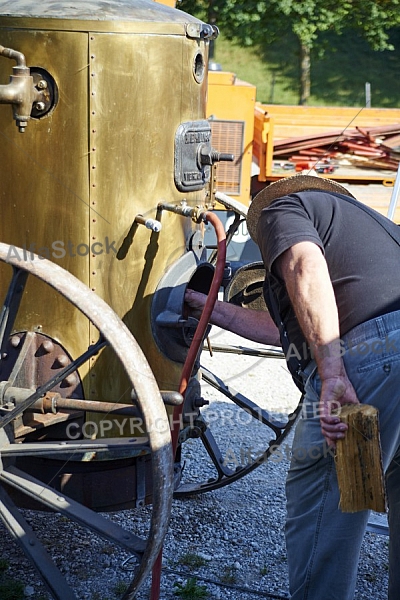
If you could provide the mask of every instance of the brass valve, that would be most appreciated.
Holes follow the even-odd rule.
[[[20,132],[24,132],[31,114],[34,104],[42,100],[43,91],[39,90],[35,87],[34,80],[31,75],[29,67],[26,66],[26,61],[25,56],[21,53],[12,49],[0,46],[0,55],[14,60],[18,63],[13,68],[9,83],[5,85],[0,85],[0,104],[12,104],[13,110],[13,115]]]

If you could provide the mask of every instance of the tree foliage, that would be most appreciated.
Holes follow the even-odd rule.
[[[300,103],[306,103],[310,92],[310,58],[312,49],[323,50],[320,40],[320,34],[330,30],[340,35],[351,28],[356,34],[365,38],[375,51],[394,50],[389,41],[389,31],[400,24],[400,0],[321,0],[182,0],[178,7],[206,21],[217,24],[224,33],[225,37],[236,41],[243,45],[250,45],[264,47],[278,38],[292,32],[299,41],[299,54],[301,58],[300,95]]]

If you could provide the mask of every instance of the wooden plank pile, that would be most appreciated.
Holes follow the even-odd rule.
[[[304,168],[304,163],[339,164],[345,164],[357,167],[391,170],[396,171],[400,160],[400,123],[370,127],[363,127],[359,126],[326,132],[316,133],[304,136],[275,140],[273,153],[274,159],[284,159]]]

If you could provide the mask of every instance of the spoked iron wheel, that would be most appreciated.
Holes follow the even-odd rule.
[[[246,452],[244,457],[241,448],[236,454],[229,445],[222,446],[213,432],[214,423],[208,417],[207,408],[200,411],[191,428],[182,432],[182,443],[189,438],[198,438],[213,466],[213,474],[204,480],[186,482],[184,471],[182,481],[174,496],[181,497],[221,488],[245,476],[265,462],[287,437],[301,409],[301,399],[293,412],[283,420],[276,419],[272,414],[238,391],[225,381],[223,376],[218,376],[202,366],[201,370],[202,380],[214,388],[228,399],[235,410],[235,417],[238,422],[249,424],[249,419],[265,426],[268,439],[262,451],[257,451],[256,455]],[[262,262],[248,264],[238,269],[225,291],[225,301],[257,310],[267,310],[262,293],[265,272]],[[250,348],[230,346],[220,346],[213,343],[203,350],[212,349],[212,353],[238,354],[263,358],[285,359],[282,350],[275,348]],[[236,214],[227,234],[227,240],[231,241],[236,230],[246,217],[247,207],[223,194],[217,194],[217,199]],[[215,259],[215,253],[210,256],[210,263]],[[229,464],[230,458],[234,458],[233,467]],[[267,386],[269,381],[263,381],[263,386]],[[225,419],[222,414],[218,419]]]
[[[190,429],[185,441],[189,438],[198,438],[201,443],[213,466],[214,474],[208,474],[205,480],[186,481],[184,468],[181,484],[174,493],[175,498],[188,496],[221,488],[234,482],[247,475],[266,462],[282,443],[290,432],[301,409],[301,400],[293,412],[287,415],[286,420],[279,420],[272,414],[235,389],[209,370],[202,366],[201,370],[202,380],[207,383],[230,400],[233,409],[227,408],[226,414],[222,413],[201,411]],[[254,453],[240,445],[238,450],[225,440],[224,445],[219,442],[218,437],[213,431],[219,418],[228,427],[233,420],[240,424],[248,426],[251,419],[256,424],[265,426],[268,437],[263,451],[258,450]],[[266,358],[282,358],[279,350],[267,349],[258,349],[228,346],[218,346],[212,345],[213,352],[231,353]],[[213,417],[208,418],[211,412]]]
[[[126,600],[134,598],[143,581],[150,572],[160,550],[167,530],[171,508],[173,480],[173,461],[169,422],[157,384],[142,351],[127,328],[108,305],[76,278],[57,265],[45,259],[23,261],[10,257],[10,246],[0,243],[0,261],[10,263],[13,273],[1,315],[0,330],[1,356],[10,362],[10,354],[19,346],[17,358],[10,369],[6,361],[1,365],[0,438],[0,517],[8,530],[39,572],[53,597],[58,600],[71,600],[77,597],[25,520],[20,509],[20,499],[33,501],[42,510],[53,510],[136,555],[140,562],[133,580],[124,596]],[[85,468],[90,473],[93,457],[108,461],[109,479],[113,477],[112,464],[118,462],[151,456],[152,510],[148,538],[139,537],[126,530],[20,468],[19,463],[26,464],[39,458],[62,465],[75,459],[82,456],[81,477],[85,480]],[[55,341],[35,337],[36,332],[14,333],[14,325],[28,275],[32,275],[53,288],[85,315],[98,331],[99,339],[77,358],[68,358],[58,347],[55,374],[45,380],[39,376],[37,386],[33,386],[32,370],[26,367],[27,357],[53,353]],[[41,432],[62,425],[70,413],[76,410],[116,414],[140,416],[148,433],[148,438],[115,438],[64,440],[57,437],[50,441],[41,441],[46,435],[31,437],[32,415]],[[80,396],[78,369],[102,350],[108,345],[123,366],[135,395],[136,405],[117,404],[112,397],[108,403],[87,401]],[[63,396],[63,386],[73,385],[75,392],[70,398]],[[140,487],[139,472],[137,468],[135,487]]]

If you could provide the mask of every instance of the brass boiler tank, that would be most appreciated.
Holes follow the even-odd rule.
[[[150,500],[154,492],[146,467],[151,459],[140,441],[144,429],[132,430],[131,419],[114,417],[101,427],[104,415],[78,411],[79,400],[131,404],[132,383],[124,359],[130,359],[132,352],[123,350],[125,330],[120,332],[104,307],[108,304],[133,335],[145,356],[160,390],[177,390],[182,367],[181,346],[169,305],[180,306],[186,284],[204,266],[203,225],[184,215],[193,208],[207,206],[212,155],[210,125],[205,119],[208,44],[216,29],[180,11],[148,0],[83,0],[79,2],[14,0],[0,2],[0,189],[2,216],[0,223],[0,283],[3,295],[8,291],[3,312],[0,419],[37,388],[99,342],[97,349],[75,370],[56,383],[49,394],[42,394],[51,410],[45,410],[41,397],[36,403],[41,409],[28,411],[7,425],[9,439],[25,443],[59,440],[97,442],[101,437],[135,436],[137,451],[109,449],[107,456],[116,460],[100,461],[99,472],[88,473],[80,461],[92,461],[98,451],[77,453],[61,471],[58,460],[34,455],[17,458],[17,466],[97,511],[138,506]],[[18,503],[27,503],[10,473],[2,481],[17,489]],[[68,273],[87,286],[105,305],[83,290]],[[180,211],[160,209],[160,205],[182,207]],[[25,269],[39,276],[24,280]],[[173,331],[172,354],[169,350],[169,331]],[[110,341],[112,347],[103,347],[103,334]],[[15,272],[10,287],[10,264]]]

